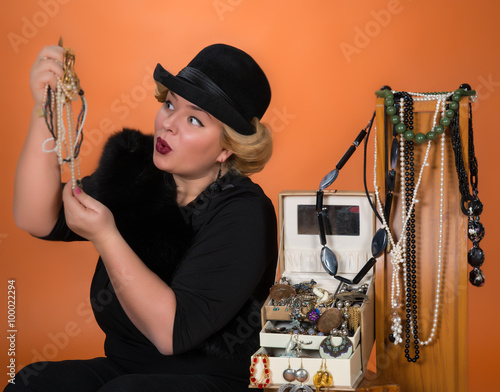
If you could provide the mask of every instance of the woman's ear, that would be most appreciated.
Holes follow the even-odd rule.
[[[219,155],[217,160],[219,161],[217,162],[224,163],[233,153],[233,152],[229,150],[225,149],[223,149]]]

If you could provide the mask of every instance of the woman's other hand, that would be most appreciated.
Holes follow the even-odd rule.
[[[92,242],[96,248],[104,244],[111,238],[119,233],[114,220],[113,214],[106,206],[87,194],[79,187],[72,190],[70,183],[64,187],[63,194],[63,202],[67,224],[74,232]]]

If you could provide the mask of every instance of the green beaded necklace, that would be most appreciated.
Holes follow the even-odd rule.
[[[389,122],[394,125],[394,130],[399,134],[403,134],[404,138],[409,141],[415,140],[415,142],[421,144],[427,140],[434,140],[438,134],[442,134],[447,126],[449,126],[451,121],[459,107],[459,102],[462,96],[472,96],[476,95],[476,90],[465,89],[461,87],[453,92],[429,93],[407,93],[415,97],[414,100],[437,100],[436,113],[439,109],[439,105],[443,102],[448,101],[447,109],[443,110],[442,116],[438,125],[435,120],[432,129],[425,134],[421,132],[415,134],[412,130],[408,130],[397,114],[397,109],[395,105],[395,94],[399,94],[399,92],[388,89],[377,90],[375,93],[377,97],[384,98],[384,103],[386,113],[389,117]]]

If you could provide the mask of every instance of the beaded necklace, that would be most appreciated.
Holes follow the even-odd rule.
[[[406,257],[406,274],[403,274],[404,277],[406,298],[406,328],[405,332],[406,336],[405,353],[406,360],[415,362],[419,358],[418,337],[418,315],[417,296],[416,273],[416,258],[415,221],[415,209],[409,210],[415,186],[414,175],[414,144],[412,140],[405,140],[404,144],[405,170],[405,177],[404,181],[405,187],[404,191],[406,208],[405,213],[409,215],[409,222],[406,228],[405,238],[403,236],[403,253]],[[409,131],[413,131],[413,100],[409,94],[404,94],[403,104],[405,99],[409,102],[408,109],[404,108],[405,113],[409,124]],[[410,338],[413,335],[415,346],[415,357],[411,358],[409,354]],[[410,331],[413,325],[415,331]],[[403,195],[403,187],[401,191]]]
[[[469,280],[472,285],[479,287],[483,286],[485,281],[484,275],[480,268],[484,261],[484,253],[479,245],[484,236],[485,232],[484,227],[479,218],[483,210],[483,205],[478,196],[478,170],[477,159],[475,155],[474,146],[472,120],[472,109],[469,101],[468,136],[468,151],[471,193],[469,190],[469,177],[463,159],[463,152],[459,131],[459,118],[458,111],[454,116],[450,125],[453,149],[455,157],[455,164],[458,177],[459,187],[459,191],[461,195],[461,209],[464,215],[468,216],[468,238],[472,241],[473,246],[468,253],[468,262],[473,268],[469,275]],[[461,85],[468,90],[470,90],[470,86],[466,85]]]
[[[403,343],[401,319],[399,315],[401,290],[399,278],[399,272],[406,260],[406,274],[403,273],[406,298],[406,305],[405,356],[409,362],[416,362],[420,357],[419,345],[429,344],[433,340],[437,328],[441,290],[442,261],[443,213],[444,193],[444,164],[445,136],[437,124],[437,116],[441,107],[444,119],[446,114],[444,103],[451,93],[429,95],[427,94],[403,93],[400,102],[399,125],[400,143],[401,195],[405,195],[405,203],[402,203],[402,226],[400,240],[396,243],[393,237],[385,219],[383,223],[392,246],[391,255],[391,263],[393,267],[391,289],[391,309],[392,307],[390,341],[396,344]],[[427,162],[431,145],[431,141],[435,139],[436,134],[441,134],[441,162],[439,232],[439,244],[437,270],[437,277],[433,323],[429,339],[425,341],[419,340],[418,329],[417,294],[416,277],[415,221],[415,206],[424,168],[428,166]],[[429,141],[417,182],[415,184],[413,171],[414,166],[413,139],[418,143],[420,139],[415,137],[411,138],[409,132],[413,132],[413,115],[412,110],[405,111],[403,107],[406,100],[409,110],[413,100],[430,100],[431,98],[436,100],[436,109],[434,115],[432,128],[435,132],[429,131],[424,141]],[[375,192],[378,209],[382,211],[382,206],[376,178],[376,145],[375,148],[375,157],[374,178]],[[410,357],[409,351],[412,335],[415,348],[414,358]],[[443,126],[443,120],[439,125]],[[401,132],[404,126],[405,131]],[[394,111],[390,110],[388,114]]]
[[[45,118],[47,126],[52,136],[44,142],[42,147],[44,152],[56,152],[59,165],[64,173],[64,164],[69,166],[71,178],[71,183],[73,190],[81,181],[81,177],[79,161],[79,154],[83,138],[83,126],[86,118],[87,108],[86,102],[83,91],[80,86],[79,80],[74,70],[75,55],[71,49],[65,49],[63,65],[64,75],[62,79],[56,75],[57,83],[55,91],[53,91],[48,84],[44,87],[43,110],[42,114]],[[75,125],[72,106],[72,101],[76,100],[80,95],[82,106]],[[50,150],[46,149],[45,144],[50,141],[55,141],[55,147]],[[58,44],[62,47],[62,37]],[[55,127],[54,124],[54,115],[55,117]]]
[[[271,376],[269,360],[269,356],[266,354],[256,354],[258,355],[252,356],[252,360],[250,368],[250,381],[251,385],[255,386],[261,389],[268,387],[271,381]],[[256,367],[259,362],[260,357],[262,359],[263,367],[261,376],[257,381],[256,374]]]

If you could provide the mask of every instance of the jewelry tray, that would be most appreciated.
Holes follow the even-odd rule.
[[[341,282],[328,274],[322,267],[320,259],[321,246],[318,232],[314,233],[312,227],[317,224],[315,212],[316,198],[316,191],[284,191],[279,194],[278,217],[281,232],[277,280],[285,276],[291,285],[313,280],[317,283],[314,287],[326,289],[331,293],[336,293]],[[371,242],[375,232],[375,217],[364,192],[348,191],[324,191],[324,206],[346,206],[359,212],[359,227],[354,235],[343,233],[339,235],[327,235],[327,245],[336,254],[338,261],[338,274],[351,280],[371,256]],[[275,307],[269,295],[261,311],[263,329],[260,334],[261,348],[253,355],[268,354],[271,374],[271,383],[266,389],[277,389],[282,385],[287,383],[282,376],[284,370],[288,368],[289,358],[294,369],[299,368],[301,359],[304,367],[309,372],[309,378],[303,384],[312,385],[313,377],[320,368],[322,360],[317,349],[325,336],[298,335],[305,341],[313,341],[312,345],[303,345],[303,350],[312,358],[285,357],[285,348],[290,341],[292,335],[267,332],[265,330],[279,321],[290,321],[290,310],[283,306]],[[353,344],[353,352],[349,359],[332,358],[326,360],[327,367],[333,377],[333,385],[326,390],[353,390],[361,382],[368,363],[375,339],[375,313],[374,274],[372,269],[358,285],[367,284],[366,298],[361,307],[360,325],[351,340]],[[305,206],[314,212],[314,219],[311,224],[306,217],[305,227],[299,228],[304,217],[299,217],[299,209]]]
[[[264,326],[260,334],[260,345],[269,348],[281,348],[285,349],[289,343],[291,338],[291,334],[281,333],[266,333],[265,329],[274,327],[276,321],[268,320]],[[319,350],[320,344],[322,343],[326,336],[308,335],[299,335],[301,340],[305,342],[312,342],[309,344],[303,344],[303,348],[308,351],[313,350]],[[355,348],[360,344],[360,328],[358,328],[352,337],[347,337]]]
[[[320,368],[322,363],[322,359],[316,350],[316,357],[310,358],[293,358],[283,356],[285,350],[281,349],[269,348],[262,347],[253,355],[264,354],[269,355],[269,365],[271,376],[271,384],[265,389],[277,389],[281,385],[287,383],[282,376],[284,370],[288,368],[289,364],[288,359],[290,359],[290,367],[293,369],[298,369],[302,367],[307,370],[309,377],[303,384],[310,385],[314,391],[313,381],[313,377]],[[363,373],[361,365],[361,350],[356,349],[349,359],[326,359],[326,365],[327,369],[332,375],[333,381],[333,385],[327,389],[322,388],[322,391],[339,389],[338,387],[342,386],[341,390],[344,391],[350,390],[351,386],[359,385],[363,377]],[[256,377],[260,378],[263,368],[264,367],[256,368]],[[300,382],[294,381],[290,383],[296,385]]]

